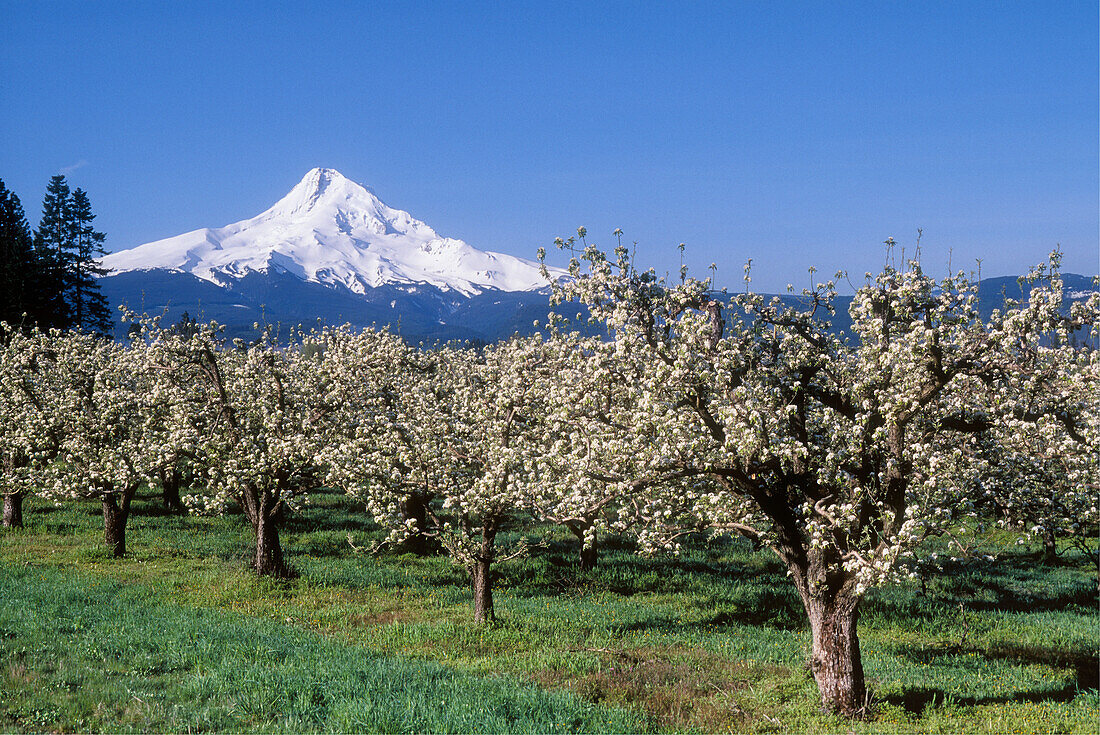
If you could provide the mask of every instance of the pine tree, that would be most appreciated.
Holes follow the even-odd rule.
[[[35,320],[34,296],[38,293],[38,262],[34,252],[32,234],[19,198],[0,181],[0,319],[14,325]]]
[[[190,316],[188,311],[184,311],[177,322],[166,330],[166,334],[174,336],[178,336],[189,339],[199,333],[200,329],[198,322]]]
[[[98,279],[110,272],[98,263],[97,258],[106,254],[103,245],[105,238],[104,233],[96,231],[92,225],[94,218],[86,192],[78,188],[72,193],[69,203],[69,212],[74,248],[68,257],[67,268],[68,287],[66,298],[72,318],[72,326],[81,330],[109,334],[113,327],[109,305],[99,288]]]
[[[69,255],[75,248],[70,213],[70,191],[63,175],[55,175],[50,180],[43,202],[42,217],[34,238],[34,248],[42,273],[42,281],[39,285],[35,310],[38,315],[39,326],[43,328],[53,327],[66,328],[72,326],[72,317],[64,296],[69,286],[66,267]]]

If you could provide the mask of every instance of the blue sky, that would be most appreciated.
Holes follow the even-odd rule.
[[[0,2],[0,179],[20,196],[34,226],[48,177],[61,171],[88,192],[110,250],[251,217],[275,202],[313,166],[332,167],[374,188],[383,200],[476,247],[528,257],[580,225],[608,246],[616,226],[638,243],[639,261],[664,271],[678,268],[680,241],[697,276],[715,261],[719,284],[738,288],[745,259],[754,259],[754,287],[773,290],[808,284],[807,267],[858,274],[881,267],[887,235],[910,247],[923,227],[923,260],[927,269],[970,268],[981,258],[983,275],[1017,274],[1061,244],[1067,271],[1100,271],[1100,36],[1097,3],[511,2],[350,3]]]

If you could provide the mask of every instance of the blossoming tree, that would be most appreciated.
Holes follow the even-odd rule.
[[[985,410],[999,419],[991,422],[979,458],[985,461],[982,486],[986,500],[992,500],[1003,524],[1041,542],[1043,560],[1052,561],[1057,554],[1059,540],[1091,557],[1094,564],[1100,565],[1096,549],[1089,546],[1089,539],[1100,522],[1100,388],[1100,352],[1090,345],[1078,346],[1066,338],[1069,330],[1065,327],[1048,341],[1015,348],[1028,351],[1032,370],[1007,372],[999,378],[1004,384],[1004,399]]]
[[[516,339],[480,351],[448,345],[419,355],[408,354],[387,369],[407,371],[410,379],[401,392],[388,398],[384,411],[362,410],[362,419],[335,423],[354,427],[351,435],[327,455],[332,467],[331,480],[365,502],[374,519],[390,530],[390,540],[397,542],[422,532],[438,539],[453,561],[463,567],[470,576],[474,600],[474,621],[487,624],[495,618],[493,595],[494,566],[526,551],[523,544],[502,554],[497,545],[497,534],[509,523],[528,514],[534,448],[543,405],[538,385],[551,374],[540,364],[547,348],[539,338]],[[329,353],[333,368],[345,376],[355,376],[355,363],[362,364],[361,351],[353,347]],[[424,503],[425,523],[402,510],[413,488],[434,502]],[[347,359],[352,364],[336,367],[337,361]],[[369,341],[376,339],[368,334],[358,339]]]
[[[537,439],[542,443],[536,454],[538,465],[531,501],[536,517],[565,527],[581,541],[580,569],[592,569],[597,565],[600,534],[625,532],[647,515],[642,508],[647,494],[631,491],[649,486],[655,476],[666,484],[686,476],[667,467],[653,470],[654,445],[649,430],[625,431],[627,426],[644,427],[646,404],[639,390],[643,383],[638,376],[646,367],[635,359],[625,342],[607,342],[598,337],[583,337],[574,331],[557,329],[552,324],[552,338],[547,342],[548,354],[546,365],[556,377],[544,384],[544,404],[548,410]]]
[[[68,332],[51,334],[50,345],[56,361],[57,392],[52,398],[52,408],[61,423],[61,440],[56,461],[50,464],[44,496],[54,499],[98,498],[102,506],[106,544],[115,557],[124,555],[126,548],[126,528],[133,498],[142,483],[154,481],[160,468],[168,462],[174,437],[171,404],[155,374],[148,369],[145,345],[135,344],[127,347],[95,335]]]
[[[430,507],[444,478],[446,460],[435,424],[425,419],[439,413],[446,378],[446,351],[432,352],[415,349],[388,331],[356,330],[346,326],[325,331],[325,358],[322,369],[328,371],[337,408],[331,423],[333,433],[324,453],[329,482],[344,489],[351,496],[364,503],[369,514],[392,532],[389,541],[399,543],[416,554],[427,554],[429,541],[436,530],[431,524]]]
[[[266,330],[254,344],[226,344],[216,323],[201,325],[189,335],[157,331],[154,324],[148,335],[151,366],[174,388],[175,404],[195,442],[184,454],[203,475],[193,493],[184,499],[201,512],[222,512],[233,502],[240,504],[256,535],[253,567],[258,574],[282,577],[293,574],[284,559],[278,530],[287,512],[304,504],[322,482],[318,461],[326,418],[331,414],[333,405],[323,371],[319,369],[324,347],[314,335],[303,335],[295,345],[277,348]]]
[[[805,607],[812,635],[811,668],[826,709],[854,717],[865,711],[867,696],[857,632],[860,602],[867,589],[896,577],[900,560],[930,534],[942,532],[967,505],[977,465],[965,443],[1002,420],[1033,421],[1039,416],[1055,416],[1066,426],[1078,419],[1061,411],[1063,386],[1037,384],[1029,406],[1010,393],[1013,382],[1036,372],[1036,347],[1053,333],[1096,325],[1100,294],[1064,313],[1058,278],[1036,285],[1026,306],[1010,306],[985,323],[978,317],[977,286],[960,273],[937,282],[912,261],[903,269],[888,267],[857,290],[850,310],[854,334],[842,338],[829,329],[837,295],[832,281],[803,292],[800,305],[747,292],[730,299],[683,272],[679,283],[667,283],[651,271],[637,271],[628,249],[620,245],[611,256],[585,242],[582,232],[570,282],[556,288],[556,300],[579,299],[607,329],[637,386],[637,410],[606,426],[621,436],[623,454],[604,453],[605,471],[637,498],[620,506],[637,514],[643,544],[655,548],[688,531],[705,528],[742,534],[771,547],[783,561]],[[643,443],[649,447],[640,459],[635,452]]]
[[[48,335],[35,329],[25,330],[0,322],[0,492],[3,496],[3,526],[11,528],[23,526],[23,500],[38,491],[40,476],[57,454],[62,434],[59,413],[52,407],[59,390],[56,378],[56,357]]]

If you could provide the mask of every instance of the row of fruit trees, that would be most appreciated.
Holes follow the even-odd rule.
[[[748,292],[730,297],[685,274],[672,282],[636,268],[627,247],[605,252],[586,243],[582,234],[559,244],[573,251],[572,279],[554,286],[553,303],[577,302],[601,334],[587,337],[553,314],[543,334],[483,347],[413,347],[389,332],[330,327],[277,346],[268,331],[254,342],[225,341],[217,324],[162,329],[157,318],[128,316],[138,324],[128,345],[81,334],[3,327],[0,369],[0,456],[5,525],[20,525],[23,498],[33,494],[56,502],[93,498],[102,503],[106,544],[121,556],[131,502],[142,483],[157,483],[198,512],[215,513],[239,505],[255,532],[254,570],[263,575],[288,575],[279,540],[280,523],[321,487],[342,489],[361,502],[394,542],[418,547],[431,537],[470,574],[477,622],[493,620],[493,566],[526,549],[497,547],[500,529],[523,520],[562,524],[583,541],[583,563],[593,565],[600,535],[631,532],[644,552],[673,549],[686,534],[728,533],[746,536],[776,552],[801,597],[812,634],[811,668],[826,709],[854,717],[868,701],[856,629],[861,599],[869,589],[911,574],[920,545],[931,536],[958,535],[979,514],[1022,532],[1084,539],[1096,529],[1100,444],[1100,352],[1091,348],[1100,314],[1100,293],[1072,302],[1063,291],[1056,254],[1034,273],[1026,304],[1006,303],[982,321],[975,284],[961,273],[936,281],[915,262],[868,276],[851,303],[852,333],[838,336],[828,328],[837,297],[833,281],[805,290],[797,304]]]

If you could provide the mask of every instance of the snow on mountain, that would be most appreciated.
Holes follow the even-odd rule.
[[[158,269],[186,272],[221,286],[253,272],[263,273],[284,272],[308,282],[342,286],[357,294],[382,285],[409,286],[424,284],[469,296],[489,290],[526,291],[548,285],[537,263],[509,255],[478,250],[460,240],[440,237],[432,228],[404,211],[387,206],[368,188],[350,180],[333,169],[314,168],[279,202],[256,217],[223,227],[197,230],[104,256],[102,264],[116,272]],[[553,278],[566,275],[562,269],[550,269]]]

